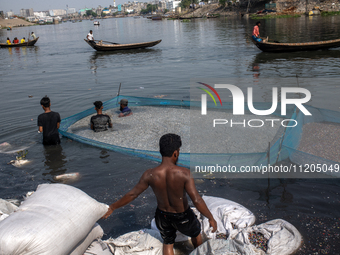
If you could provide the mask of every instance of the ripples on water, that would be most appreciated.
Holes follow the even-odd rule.
[[[34,190],[39,183],[53,182],[53,176],[67,172],[80,172],[83,179],[73,184],[100,201],[110,203],[128,191],[138,180],[142,172],[157,163],[95,148],[62,138],[62,146],[57,148],[43,148],[36,126],[37,117],[42,111],[38,101],[47,94],[52,99],[52,110],[58,111],[64,118],[93,106],[92,102],[99,100],[105,101],[115,96],[120,82],[122,86],[121,94],[150,97],[161,95],[176,99],[188,99],[190,79],[211,78],[245,77],[258,81],[269,78],[299,77],[301,86],[312,90],[313,103],[320,105],[326,100],[330,109],[338,109],[339,82],[340,69],[339,63],[340,49],[324,51],[288,53],[262,53],[250,42],[249,35],[256,20],[221,19],[196,20],[185,23],[178,21],[163,21],[157,22],[145,19],[103,19],[100,26],[94,26],[89,20],[78,23],[62,23],[58,25],[15,28],[11,31],[0,30],[0,41],[10,38],[26,36],[32,30],[40,39],[34,48],[0,49],[1,118],[0,127],[0,143],[8,142],[17,146],[30,145],[28,157],[31,163],[19,169],[7,164],[15,155],[0,154],[0,197],[5,198],[21,197],[28,191]],[[207,180],[197,186],[201,193],[228,198],[244,205],[255,213],[258,224],[274,218],[282,218],[294,224],[304,236],[305,244],[299,254],[339,254],[339,180],[240,180]],[[264,20],[260,29],[261,35],[282,42],[305,42],[340,38],[340,17],[303,17],[299,18]],[[130,206],[117,210],[109,220],[100,222],[106,234],[114,236],[149,226],[156,204],[151,189],[147,191]],[[91,28],[95,38],[121,43],[130,43],[162,39],[162,43],[150,49],[104,53],[96,52],[83,41]],[[319,79],[312,85],[304,83],[304,78]]]

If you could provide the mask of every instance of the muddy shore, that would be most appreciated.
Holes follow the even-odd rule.
[[[28,26],[37,25],[34,23],[32,23],[25,20],[19,18],[7,19],[0,18],[0,27],[2,28],[13,27],[11,28],[16,27]]]

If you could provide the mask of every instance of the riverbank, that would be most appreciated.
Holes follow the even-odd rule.
[[[19,27],[28,26],[37,25],[34,23],[32,23],[25,20],[19,18],[7,19],[0,18],[0,28],[15,27]]]
[[[312,15],[331,16],[340,15],[340,11],[336,9],[331,9],[327,8],[315,10],[308,12],[303,12],[299,11],[296,7],[292,7],[281,10],[275,10],[275,9],[264,12],[261,12],[265,9],[265,5],[259,5],[251,9],[247,15],[246,13],[246,9],[233,6],[229,7],[228,6],[224,7],[216,3],[217,4],[211,4],[205,5],[195,9],[184,10],[181,14],[172,15],[171,18],[174,19],[182,19],[205,18],[214,18],[222,16],[224,17],[233,16],[241,16],[245,18],[258,19],[288,18],[295,17],[300,17],[303,15]]]

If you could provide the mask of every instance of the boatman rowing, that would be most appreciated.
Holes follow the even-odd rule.
[[[93,132],[100,132],[108,130],[107,127],[112,128],[112,124],[111,119],[108,115],[102,113],[103,107],[103,103],[100,101],[96,101],[95,103],[94,101],[95,110],[97,111],[97,115],[91,117],[90,123],[91,125],[91,129],[95,131]]]
[[[87,40],[91,43],[94,44],[97,44],[94,42],[94,38],[93,35],[92,30],[90,30],[87,36]]]
[[[108,212],[102,217],[106,220],[115,210],[126,205],[135,199],[150,186],[155,194],[157,201],[157,207],[155,215],[155,219],[157,227],[160,231],[163,241],[163,255],[174,255],[173,248],[177,230],[186,235],[191,237],[191,240],[195,248],[202,244],[201,226],[195,214],[188,204],[187,193],[195,206],[201,214],[208,218],[213,232],[216,232],[217,224],[211,213],[207,207],[204,201],[198,193],[189,169],[176,166],[178,160],[181,144],[181,137],[175,134],[165,134],[160,139],[159,144],[162,157],[162,163],[158,166],[144,172],[137,185],[120,199],[116,202],[110,205]]]
[[[260,37],[260,35],[259,28],[261,24],[259,20],[257,23],[256,21],[256,24],[253,29],[252,37],[255,41],[260,42],[266,42],[266,40],[262,40]]]

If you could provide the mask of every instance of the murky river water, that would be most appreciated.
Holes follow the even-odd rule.
[[[189,86],[191,78],[210,78],[246,77],[256,81],[268,78],[283,78],[299,76],[303,87],[303,78],[319,78],[322,82],[310,88],[315,98],[313,102],[316,106],[339,111],[338,97],[340,72],[340,49],[324,51],[270,54],[260,52],[248,38],[255,21],[235,18],[200,20],[185,23],[167,20],[157,22],[145,19],[103,19],[100,26],[94,26],[90,20],[79,23],[63,23],[58,25],[15,28],[11,31],[0,30],[0,41],[4,42],[7,37],[26,37],[31,30],[40,38],[34,48],[0,49],[0,119],[0,143],[8,142],[15,148],[28,147],[27,159],[32,162],[19,169],[7,164],[15,155],[0,154],[0,198],[21,198],[27,191],[35,190],[38,184],[53,181],[53,176],[63,173],[80,172],[83,178],[72,184],[102,202],[110,203],[124,194],[137,182],[142,172],[157,163],[84,145],[63,138],[61,147],[43,147],[40,136],[37,132],[37,117],[42,111],[39,100],[47,94],[52,100],[52,110],[58,111],[63,119],[91,107],[95,100],[105,101],[115,96],[121,82],[122,86],[121,95],[153,97],[161,94],[174,99],[188,99],[190,95]],[[238,202],[254,212],[257,218],[256,224],[277,218],[282,218],[294,224],[303,235],[304,243],[298,254],[339,254],[340,208],[339,180],[289,179],[256,180],[246,179],[220,179],[204,181],[197,186],[201,194],[223,197]],[[261,35],[283,42],[305,42],[340,38],[340,17],[305,17],[262,21]],[[115,237],[128,231],[148,227],[153,216],[156,202],[150,189],[130,205],[118,210],[108,220],[99,222],[108,236]],[[129,43],[162,39],[162,43],[151,49],[104,53],[94,51],[83,40],[90,29],[94,31],[94,38],[121,43]]]

